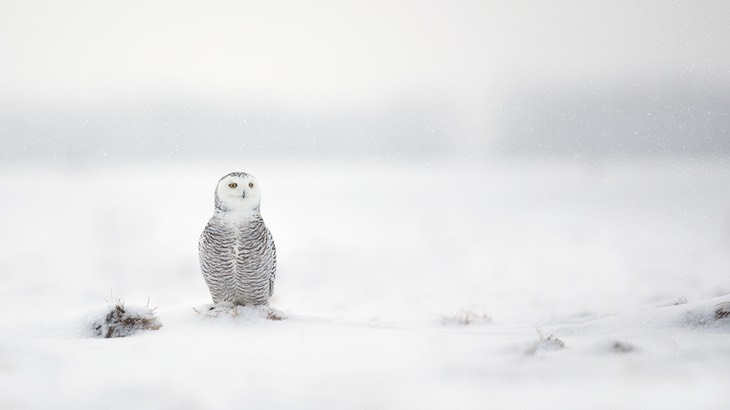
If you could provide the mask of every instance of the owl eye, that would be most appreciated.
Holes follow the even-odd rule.
[[[254,184],[251,182],[247,185],[251,188],[253,188]]]
[[[236,188],[238,186],[237,183],[232,183],[228,184],[229,188]]]

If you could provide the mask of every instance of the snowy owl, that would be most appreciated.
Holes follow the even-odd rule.
[[[273,293],[276,270],[276,253],[274,241],[260,214],[260,205],[261,191],[258,183],[253,176],[242,172],[233,172],[220,179],[215,190],[215,211],[202,233],[199,242],[199,256],[202,273],[208,286],[214,303],[228,302],[235,305],[254,306],[268,305],[270,297]]]

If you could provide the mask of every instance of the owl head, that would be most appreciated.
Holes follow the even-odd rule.
[[[261,197],[259,184],[253,176],[243,172],[233,172],[221,178],[216,188],[215,195],[215,204],[216,212],[239,214],[245,215],[258,213],[260,209],[260,203]]]

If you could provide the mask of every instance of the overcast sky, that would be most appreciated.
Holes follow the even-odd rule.
[[[408,150],[475,152],[485,148],[506,120],[501,106],[513,103],[522,116],[535,112],[531,95],[574,87],[584,96],[609,91],[619,95],[678,83],[696,94],[708,89],[720,93],[730,85],[730,1],[395,1],[74,1],[0,0],[0,134],[7,156],[36,156],[45,149],[49,155],[106,155],[112,151],[135,153],[153,146],[159,152],[197,152],[213,137],[226,138],[247,153],[259,146],[262,151],[321,152],[341,144],[334,152],[385,150],[401,152]],[[698,121],[700,127],[722,130],[728,120],[719,113],[709,127]],[[669,90],[669,105],[684,104],[684,97]],[[621,106],[628,95],[607,104]],[[546,130],[545,134],[566,135],[562,130]],[[636,106],[637,114],[656,107]],[[707,101],[728,101],[717,94]]]
[[[571,1],[567,2],[413,1],[153,1],[0,1],[0,86],[5,96],[69,100],[102,97],[124,98],[138,94],[179,92],[237,98],[250,96],[281,101],[338,102],[377,99],[389,94],[415,91],[464,95],[498,92],[526,81],[608,81],[639,77],[651,80],[662,77],[699,76],[717,80],[730,77],[730,1]]]

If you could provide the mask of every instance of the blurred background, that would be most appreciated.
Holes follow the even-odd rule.
[[[726,1],[383,1],[349,2],[323,1],[124,1],[0,1],[0,217],[0,273],[9,284],[0,294],[6,309],[21,296],[81,307],[107,296],[109,287],[124,297],[182,305],[206,302],[207,292],[197,270],[196,238],[212,210],[212,192],[218,178],[236,169],[253,173],[265,184],[262,210],[280,249],[279,305],[295,311],[384,317],[396,310],[433,314],[474,305],[500,317],[550,321],[561,315],[598,314],[683,297],[706,298],[730,292],[730,161],[730,4]]]
[[[116,4],[88,1],[3,1],[0,16],[0,127],[5,161],[39,160],[74,161],[236,157],[344,157],[392,159],[403,157],[481,158],[496,153],[550,156],[725,155],[730,149],[728,106],[730,101],[730,6],[724,1],[601,2],[381,1],[362,2],[298,1],[248,2],[132,1]]]

